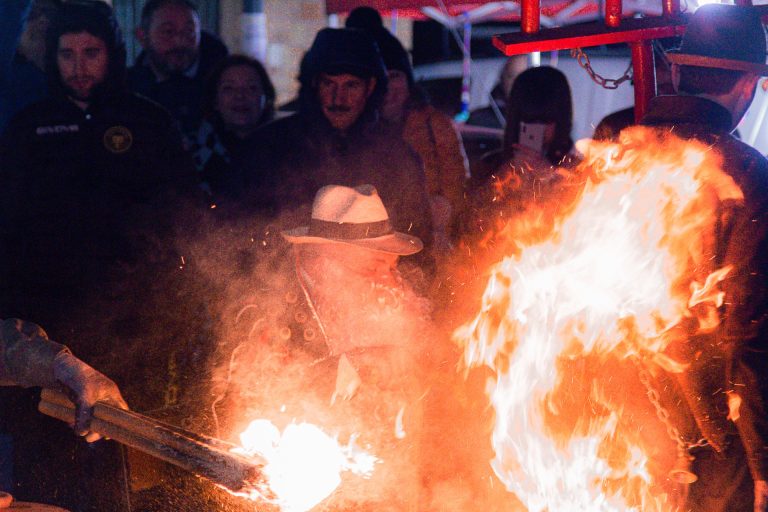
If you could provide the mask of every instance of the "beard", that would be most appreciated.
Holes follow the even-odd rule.
[[[86,76],[74,76],[62,79],[62,84],[65,91],[68,96],[78,101],[89,102],[97,95],[99,90],[103,88],[103,82],[97,82],[96,77]]]
[[[147,51],[149,58],[153,65],[164,74],[169,75],[178,75],[182,74],[186,71],[194,64],[198,57],[199,52],[195,49],[185,48],[175,48],[162,53],[158,52],[150,47]]]

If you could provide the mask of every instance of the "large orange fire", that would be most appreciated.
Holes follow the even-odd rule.
[[[499,478],[531,511],[665,511],[674,509],[643,443],[633,433],[646,428],[623,416],[626,411],[614,390],[624,378],[637,380],[637,365],[669,373],[685,371],[685,363],[670,356],[667,350],[682,336],[713,330],[717,324],[716,309],[724,300],[716,285],[727,276],[730,268],[713,268],[711,255],[718,204],[743,197],[739,188],[720,168],[719,158],[708,147],[638,126],[622,133],[620,144],[585,141],[578,147],[586,157],[575,172],[586,180],[577,202],[567,208],[568,216],[557,221],[546,240],[524,247],[519,255],[504,258],[493,267],[478,315],[455,332],[454,337],[463,347],[466,366],[488,366],[496,376],[488,382],[487,391],[495,411],[492,467]],[[510,221],[530,224],[530,219],[521,218]]]

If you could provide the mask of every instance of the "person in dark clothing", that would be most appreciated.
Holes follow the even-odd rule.
[[[391,211],[395,228],[415,235],[429,243],[431,236],[430,211],[423,170],[416,156],[393,129],[379,120],[379,110],[387,88],[386,70],[375,44],[368,34],[352,29],[323,29],[317,35],[302,64],[300,75],[300,104],[298,113],[265,126],[255,135],[249,174],[252,204],[274,196],[276,211],[283,214],[303,208],[303,214],[307,211],[317,190],[330,183],[352,186],[368,183],[374,185]],[[295,221],[302,217],[300,210]]]
[[[203,106],[205,114],[205,119],[198,130],[191,150],[204,188],[219,212],[227,208],[228,201],[237,198],[242,191],[244,158],[253,142],[256,129],[273,118],[276,93],[268,74],[260,62],[247,56],[235,55],[226,58],[213,70],[206,83]]]
[[[170,240],[183,199],[194,192],[194,171],[169,114],[156,104],[125,90],[125,46],[110,7],[99,0],[65,4],[48,31],[47,60],[50,97],[28,107],[13,118],[0,145],[2,193],[0,224],[0,288],[1,309],[4,317],[28,318],[45,325],[54,339],[66,339],[80,358],[112,375],[138,410],[149,410],[159,398],[147,389],[163,382],[165,373],[155,370],[144,383],[142,372],[159,364],[149,356],[164,339],[180,336],[171,317],[184,308],[175,297],[173,310],[160,303],[166,293],[180,288],[179,259]],[[109,441],[86,451],[64,426],[37,416],[34,410],[35,395],[18,390],[3,390],[4,399],[0,409],[13,413],[0,415],[0,429],[12,433],[17,454],[15,494],[20,498],[39,499],[77,510],[121,510],[128,502],[119,472],[123,468],[118,447]],[[137,361],[115,357],[117,348],[139,346]],[[51,460],[51,446],[56,446],[57,460]],[[81,471],[69,471],[73,459]]]
[[[470,192],[487,185],[492,176],[501,176],[511,171],[522,175],[521,170],[526,170],[525,181],[544,180],[553,167],[568,164],[574,152],[574,145],[571,135],[573,123],[573,112],[571,92],[566,76],[560,71],[547,65],[526,70],[516,78],[511,90],[507,110],[503,146],[501,150],[485,155],[481,166],[474,170],[470,186]],[[533,128],[540,128],[539,136],[535,138],[525,137],[521,130]]]
[[[137,37],[144,49],[128,72],[128,88],[155,101],[170,111],[185,136],[192,137],[202,119],[203,88],[206,78],[217,63],[229,54],[226,46],[213,35],[201,30],[199,15],[194,4],[188,0],[149,0],[142,10],[140,26],[136,30]]]
[[[635,124],[635,118],[634,105],[611,113],[602,118],[594,130],[592,138],[596,140],[616,140],[620,132],[625,128]]]
[[[723,157],[722,168],[743,192],[743,199],[723,200],[720,205],[713,252],[707,264],[716,268],[732,267],[719,286],[724,298],[719,311],[719,325],[713,333],[687,339],[686,350],[690,367],[678,378],[701,434],[708,442],[708,446],[693,449],[695,471],[700,479],[691,485],[687,510],[765,512],[768,508],[768,381],[768,286],[768,161],[753,148],[739,141],[731,133],[751,104],[760,75],[767,75],[765,33],[758,13],[751,8],[716,4],[699,7],[689,22],[678,53],[669,53],[677,95],[655,97],[641,123],[680,137],[701,141]]]
[[[675,46],[679,45],[679,38],[670,38],[666,40],[655,40],[653,45],[654,51],[654,66],[657,95],[671,95],[676,93],[672,83],[670,65],[663,49],[672,46],[671,42],[674,41]],[[593,133],[592,138],[596,140],[617,140],[620,132],[625,128],[636,124],[634,105],[614,112],[607,115],[598,123]],[[664,44],[660,41],[666,41]]]
[[[48,42],[48,63],[51,97],[32,105],[14,117],[2,142],[3,181],[3,234],[8,238],[6,247],[15,257],[9,261],[13,268],[5,268],[7,276],[2,285],[6,291],[13,289],[14,283],[21,287],[13,292],[12,307],[21,310],[34,303],[49,304],[56,298],[77,297],[77,290],[101,284],[109,278],[115,263],[129,264],[138,261],[142,249],[131,245],[128,233],[136,237],[143,228],[157,229],[158,218],[151,218],[152,208],[169,202],[176,192],[186,191],[193,179],[190,160],[185,155],[169,115],[155,104],[125,90],[125,50],[119,30],[105,3],[94,1],[91,6],[71,6],[57,19],[51,29]]]
[[[45,33],[60,4],[58,0],[13,0],[6,2],[0,2],[0,135],[2,133],[13,115],[26,106],[45,97],[47,92],[46,79],[44,71],[45,49]]]

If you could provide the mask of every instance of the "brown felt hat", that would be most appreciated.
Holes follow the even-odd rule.
[[[749,72],[759,75],[768,75],[768,65],[766,65],[766,41],[765,32],[758,12],[752,7],[721,4],[708,4],[697,9],[688,23],[680,48],[667,54],[669,62],[680,65],[725,69]]]

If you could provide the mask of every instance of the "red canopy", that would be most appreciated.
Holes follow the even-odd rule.
[[[440,7],[441,3],[437,0],[326,0],[326,10],[327,14],[344,14],[349,12],[355,8],[361,6],[368,6],[374,8],[383,14],[387,15],[394,10],[398,10],[398,16],[423,18],[425,16],[421,12],[421,7]],[[474,1],[462,0],[442,0],[442,5],[445,5],[451,15],[457,15],[463,12],[479,6],[483,4],[499,0],[478,0]]]
[[[514,21],[520,19],[519,2],[491,0],[359,0],[326,0],[326,14],[345,14],[357,7],[366,6],[374,8],[384,15],[389,15],[396,11],[398,17],[405,18],[426,19],[434,16],[434,12],[443,13],[435,19],[442,20],[457,17],[464,13],[470,13],[474,10],[479,15],[478,19],[472,19],[471,23],[491,19]],[[542,21],[543,26],[560,26],[597,19],[600,15],[599,0],[540,0]],[[661,15],[661,0],[624,0],[623,16],[630,16],[637,13],[648,15]],[[497,4],[500,8],[480,14],[478,8],[488,4]],[[425,13],[424,8],[431,8],[432,13]],[[443,10],[443,6],[448,11],[446,16]]]

